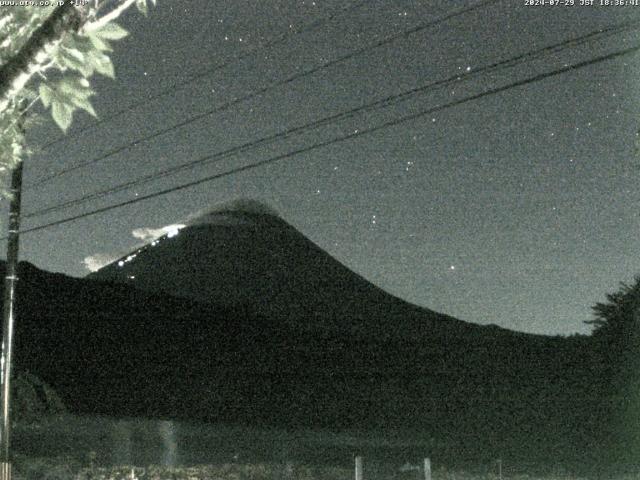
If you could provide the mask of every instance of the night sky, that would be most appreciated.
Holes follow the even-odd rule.
[[[640,271],[638,160],[634,155],[640,97],[638,53],[615,58],[517,87],[187,189],[22,236],[20,257],[45,269],[77,276],[138,246],[146,229],[184,223],[195,215],[238,198],[251,198],[270,204],[287,221],[354,271],[401,298],[464,320],[529,332],[553,334],[589,333],[590,307]],[[640,44],[637,30],[629,30],[486,74],[472,75],[485,66],[640,17],[640,7],[526,6],[524,0],[501,0],[487,4],[282,85],[91,165],[24,191],[23,210],[26,214],[255,140],[439,80],[461,75],[460,81],[334,123],[59,212],[23,220],[26,229],[307,147],[570,65]],[[120,21],[132,34],[117,44],[113,57],[118,79],[96,79],[94,105],[101,118],[175,85],[174,93],[150,101],[92,129],[77,132],[95,121],[88,115],[78,113],[66,139],[32,156],[25,167],[25,185],[108,151],[364,47],[477,3],[468,1],[242,0],[160,0],[147,19],[133,9]],[[44,145],[62,134],[50,119],[28,133],[32,145]],[[229,65],[185,85],[192,76],[224,63]],[[268,49],[259,46],[286,33],[286,40]],[[333,19],[305,31],[306,27],[337,12]]]

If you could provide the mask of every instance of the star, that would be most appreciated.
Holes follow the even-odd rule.
[[[460,77],[438,91],[438,97],[401,97],[405,103],[376,114],[358,116],[324,130],[309,130],[295,147],[282,143],[282,153],[341,137],[353,137],[349,142],[337,142],[333,150],[318,148],[249,174],[269,180],[252,182],[250,196],[269,204],[277,192],[283,192],[278,205],[283,219],[302,220],[302,229],[322,246],[333,247],[336,238],[350,239],[338,245],[342,255],[353,260],[353,266],[427,308],[438,302],[443,311],[470,321],[491,320],[506,327],[551,333],[589,330],[580,323],[607,286],[634,275],[631,248],[625,250],[623,239],[633,239],[632,224],[637,215],[623,188],[633,179],[601,173],[626,162],[639,135],[630,118],[636,105],[617,102],[627,97],[629,70],[635,63],[599,64],[556,77],[557,81],[527,84],[479,99],[456,103],[500,81],[478,74],[491,64],[561,39],[576,12],[554,11],[558,19],[539,32],[527,28],[540,14],[524,8],[503,18],[509,28],[499,28],[500,22],[487,23],[489,43],[473,41],[481,10],[457,18],[458,34],[448,37],[443,29],[431,29],[423,35],[411,35],[331,68],[319,66],[379,40],[412,16],[430,15],[426,2],[412,2],[410,11],[399,3],[378,14],[366,14],[367,7],[347,11],[318,0],[289,1],[291,8],[262,8],[247,16],[247,2],[194,0],[190,2],[169,2],[153,12],[161,22],[147,22],[130,33],[141,48],[120,50],[114,60],[120,77],[112,92],[101,87],[95,102],[102,102],[101,115],[118,112],[137,102],[130,119],[152,133],[232,101],[233,105],[188,129],[171,131],[139,144],[137,130],[125,139],[113,138],[127,132],[126,122],[113,122],[113,129],[96,129],[96,135],[80,135],[33,159],[43,171],[55,172],[80,162],[84,151],[99,155],[125,144],[138,145],[103,163],[94,175],[69,175],[34,199],[34,203],[57,202],[55,189],[98,191],[111,187],[126,166],[132,179],[145,177],[148,165],[158,172],[290,129],[441,79]],[[133,217],[116,209],[27,236],[23,257],[45,268],[82,276],[77,260],[91,254],[95,244],[105,251],[127,251],[109,224],[128,230],[135,228]],[[221,181],[209,189],[206,183],[170,197],[136,203],[140,218],[153,218],[166,225],[191,211],[211,208],[241,195],[234,182]],[[547,260],[553,235],[546,235],[554,226],[562,228],[557,278],[531,278],[538,290],[529,303],[535,322],[518,324],[508,310],[523,297],[515,282],[509,282],[521,269]],[[146,103],[147,91],[137,98],[119,94],[118,84],[143,84],[162,73],[168,86],[208,68],[216,74],[188,84],[179,95],[168,94]],[[597,262],[587,280],[580,283],[581,297],[553,306],[538,299],[574,295],[571,288],[554,297],[555,284],[561,285],[586,262]],[[420,264],[432,263],[446,281],[478,292],[461,301],[442,292],[425,295],[421,286],[435,281]],[[519,79],[562,68],[562,64],[592,57],[587,51],[538,58],[535,65],[517,71]],[[601,218],[630,217],[619,235],[590,235],[594,208]],[[398,286],[393,263],[397,245],[406,246],[407,258],[423,259],[403,265],[406,284]],[[362,135],[371,128],[415,111],[425,112],[416,120]],[[264,47],[285,35],[288,40],[239,58],[236,43],[259,43]],[[317,67],[318,74],[300,76],[292,88],[270,88],[271,83]],[[361,240],[376,236],[377,262],[366,263],[370,255],[360,255]],[[586,20],[575,36],[591,32],[587,26],[601,24],[601,12],[581,11]],[[170,189],[183,183],[182,177],[158,177],[157,190]],[[277,153],[258,143],[250,154],[259,162]],[[582,255],[564,254],[583,235],[590,240]],[[185,33],[197,33],[197,49],[177,44]],[[270,87],[251,102],[230,100]],[[91,225],[89,242],[68,242],[68,238],[84,238],[83,225]],[[559,308],[567,322],[550,322],[552,308]],[[44,145],[52,134],[45,128],[33,132]],[[144,69],[144,60],[161,62],[162,71]],[[520,25],[528,32],[532,45],[522,48]],[[428,58],[419,53],[427,37],[432,41]],[[496,276],[506,291],[497,293],[491,280]],[[135,187],[128,192],[137,201],[145,195]],[[203,169],[190,173],[194,180],[210,174]],[[227,165],[231,170],[244,161],[238,157]],[[519,259],[506,266],[501,264],[507,255]],[[385,221],[381,223],[369,208],[379,210]],[[465,261],[464,268],[449,261],[454,257]],[[607,258],[596,258],[595,251],[608,251]],[[457,104],[449,109],[434,108],[447,103]],[[559,85],[571,85],[571,96]],[[309,28],[319,20],[323,28]],[[188,7],[188,18],[178,12]],[[581,200],[565,204],[564,198]],[[348,19],[349,29],[339,27]]]

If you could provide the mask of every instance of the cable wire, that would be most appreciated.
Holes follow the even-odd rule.
[[[268,41],[259,44],[253,48],[238,55],[228,60],[196,73],[157,92],[141,100],[136,101],[124,108],[111,113],[102,118],[96,120],[89,125],[74,130],[66,135],[62,135],[42,146],[41,149],[45,150],[62,141],[70,139],[80,134],[93,129],[100,125],[119,117],[124,114],[165,96],[182,90],[191,84],[201,79],[227,67],[234,63],[245,59],[261,50],[269,48],[283,42],[296,35],[311,31],[323,24],[331,21],[340,14],[344,14],[361,7],[368,2],[364,0],[337,10],[328,15],[299,28],[289,30]]]
[[[20,234],[24,234],[42,230],[133,204],[186,189],[201,184],[254,169],[327,146],[365,135],[417,119],[430,114],[447,109],[482,98],[532,83],[541,81],[548,78],[636,52],[640,50],[640,46],[635,46],[548,72],[542,73],[527,79],[517,81],[504,86],[495,88],[445,104],[392,120],[368,129],[356,131],[330,140],[324,141],[283,154],[279,155],[257,162],[169,188],[143,196],[89,211],[81,214],[75,215],[52,222],[21,230]],[[6,240],[5,236],[0,240]]]
[[[129,181],[115,186],[54,205],[26,214],[23,218],[32,218],[64,209],[94,200],[150,182],[180,172],[198,165],[209,164],[230,156],[249,150],[267,143],[301,133],[306,130],[318,128],[355,115],[362,112],[380,109],[407,99],[418,94],[423,94],[430,90],[473,78],[482,74],[494,72],[554,53],[612,35],[631,28],[636,28],[640,27],[640,22],[636,21],[612,26],[530,52],[526,53],[476,69],[471,72],[460,73],[438,81],[433,82],[342,112],[299,126],[286,129],[275,134],[215,153],[203,159],[198,159]]]
[[[287,84],[353,58],[365,52],[393,42],[399,38],[406,37],[455,17],[469,12],[500,0],[483,0],[472,6],[461,9],[437,19],[417,26],[397,34],[392,35],[370,45],[356,50],[340,57],[291,76],[243,96],[234,99],[211,110],[198,114],[180,122],[128,143],[110,150],[99,156],[66,168],[47,176],[27,185],[27,187],[32,188],[48,183],[54,179],[76,170],[92,165],[136,146],[141,143],[190,124],[201,119],[220,112],[240,103],[258,96],[273,89]]]

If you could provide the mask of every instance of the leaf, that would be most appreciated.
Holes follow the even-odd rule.
[[[100,51],[110,51],[112,50],[107,41],[103,41],[97,37],[91,36],[91,32],[87,33],[80,33],[74,34],[70,41],[65,41],[65,45],[70,48],[74,48],[82,53],[87,57],[97,50]]]
[[[83,62],[84,61],[84,57],[83,53],[78,50],[77,48],[69,47],[63,47],[64,53],[68,56],[79,62]]]
[[[77,99],[74,101],[74,105],[84,110],[94,117],[98,118],[97,117],[97,114],[94,109],[89,100],[85,98],[80,98],[82,99]]]
[[[40,86],[40,93],[44,92],[43,100],[43,104],[47,105],[51,104],[51,112],[54,120],[63,131],[66,131],[72,120],[74,110],[78,108],[84,110],[93,116],[98,117],[89,99],[94,93],[87,79],[79,76],[73,76],[64,78],[50,86],[44,84]]]
[[[94,94],[93,90],[90,87],[88,80],[82,77],[69,77],[61,79],[54,87],[56,93],[59,100],[68,103],[74,103],[64,99],[70,99],[81,98],[85,99]]]
[[[96,52],[92,54],[89,60],[97,72],[110,78],[115,78],[115,70],[110,58],[106,55],[100,52]]]
[[[73,109],[71,106],[65,103],[58,102],[54,102],[52,105],[52,116],[57,125],[66,133],[67,130],[72,121]]]
[[[90,41],[94,47],[98,50],[103,52],[112,51],[111,47],[107,41],[89,32],[88,36],[87,36]]]
[[[79,71],[83,76],[87,77],[93,75],[94,68],[86,60],[86,56],[76,49],[72,49],[63,47],[60,51],[59,60],[66,67]]]
[[[47,85],[43,83],[39,87],[39,92],[40,98],[45,108],[48,108],[51,103],[54,93],[52,89]]]
[[[128,32],[123,28],[113,22],[110,22],[98,29],[91,32],[91,35],[99,38],[103,40],[118,40],[123,38],[127,36]]]
[[[63,103],[67,103],[74,107],[80,108],[86,111],[95,117],[98,116],[89,101],[89,97],[93,95],[94,91],[90,87],[89,82],[83,78],[77,78],[75,79],[62,80],[59,85],[59,90],[62,94],[60,98]]]
[[[68,67],[65,63],[64,56],[63,52],[61,48],[59,48],[55,50],[51,56],[52,59],[61,71],[64,72],[66,71]]]
[[[136,6],[139,11],[145,16],[149,15],[148,14],[148,11],[147,0],[136,0]]]

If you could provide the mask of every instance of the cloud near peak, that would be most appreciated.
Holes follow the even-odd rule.
[[[116,254],[106,253],[97,253],[92,255],[85,257],[83,261],[84,266],[91,272],[94,272],[111,263],[119,258],[120,256]]]
[[[133,247],[129,251],[138,249],[146,244],[155,240],[165,235],[171,237],[177,234],[179,230],[186,226],[183,224],[173,224],[158,228],[143,227],[132,230],[131,235],[140,241]],[[127,252],[99,252],[85,257],[83,261],[84,266],[91,272],[94,272],[117,260],[127,254]]]
[[[135,229],[131,232],[134,238],[136,238],[146,242],[152,241],[156,239],[165,235],[170,235],[174,234],[179,230],[186,226],[183,224],[173,224],[163,227],[159,228],[155,228],[145,227]]]

